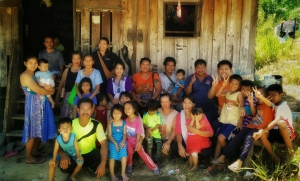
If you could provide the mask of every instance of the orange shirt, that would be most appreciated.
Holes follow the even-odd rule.
[[[218,97],[218,100],[219,105],[218,107],[220,111],[225,101],[225,97]],[[220,88],[221,88],[223,84],[223,80],[220,80],[218,83],[218,84],[215,89],[215,94],[217,93]],[[230,90],[230,87],[229,80],[226,86],[225,86],[222,92],[222,94],[224,94]]]
[[[267,127],[269,123],[273,121],[275,118],[274,116],[275,110],[272,110],[272,108],[267,106],[266,104],[259,104],[256,109],[257,109],[257,113],[255,117],[253,118],[252,122],[250,122],[247,126],[248,128],[257,129],[263,129]],[[260,124],[253,124],[254,122]]]
[[[136,94],[140,94],[149,93],[152,95],[152,94],[154,90],[154,83],[159,82],[160,82],[160,80],[159,75],[155,72],[152,72],[148,78],[147,80],[143,79],[140,72],[136,72],[132,77],[132,81],[134,84],[133,90]],[[152,78],[153,75],[153,80]],[[154,73],[154,75],[152,74]]]

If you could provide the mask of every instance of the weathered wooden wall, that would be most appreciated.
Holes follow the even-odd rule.
[[[182,3],[189,2],[196,3],[197,12],[199,12],[196,18],[200,20],[195,30],[199,31],[199,36],[186,38],[173,38],[164,36],[164,2],[178,2],[175,0],[127,0],[121,5],[121,9],[117,8],[111,9],[112,15],[112,25],[111,44],[116,46],[119,50],[125,43],[132,54],[131,59],[135,70],[139,70],[139,60],[143,57],[150,57],[153,63],[158,66],[158,72],[163,70],[162,63],[165,57],[170,56],[174,57],[177,61],[177,68],[182,68],[186,70],[188,74],[194,73],[194,68],[193,64],[195,60],[201,58],[207,61],[207,69],[208,73],[216,74],[217,64],[221,59],[227,59],[233,62],[234,70],[250,68],[253,74],[254,62],[254,51],[256,31],[258,0],[181,0]],[[86,24],[81,26],[81,32],[89,31],[81,34],[81,40],[90,38],[89,27],[94,27],[93,23],[87,22],[90,17],[90,12],[95,10],[86,5],[82,10],[76,10],[81,12],[81,22]],[[100,36],[100,31],[106,31],[101,27],[91,33],[97,33],[92,35],[92,44],[86,44],[94,47]],[[99,12],[106,12],[105,8],[102,10],[101,6],[97,6]],[[139,41],[139,35],[143,40]]]

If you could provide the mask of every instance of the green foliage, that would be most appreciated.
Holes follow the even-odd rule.
[[[296,18],[300,18],[299,15],[298,13],[297,15],[297,11],[300,12],[297,9],[300,3],[300,0],[260,0],[259,3],[259,10],[264,12],[264,19],[267,19],[270,15],[275,17],[276,20],[284,20]]]

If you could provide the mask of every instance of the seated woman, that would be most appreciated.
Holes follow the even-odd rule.
[[[191,96],[185,96],[183,99],[183,109],[178,115],[177,113],[175,131],[177,143],[179,145],[176,147],[172,147],[172,152],[173,152],[177,151],[180,156],[186,158],[187,154],[186,148],[186,144],[188,144],[188,135],[197,135],[201,136],[198,142],[201,142],[202,148],[198,154],[199,155],[191,154],[191,156],[197,157],[202,157],[209,158],[210,154],[210,149],[211,143],[209,137],[213,137],[213,130],[205,115],[201,119],[196,121],[200,121],[201,126],[202,127],[198,129],[194,126],[189,123],[191,122],[193,117],[192,112],[193,107],[194,109],[195,103],[194,98]]]
[[[160,79],[158,74],[150,70],[151,62],[152,61],[148,58],[142,58],[140,61],[140,72],[135,73],[132,77],[133,86],[133,90],[132,94],[134,101],[136,101],[140,107],[145,108],[146,104],[149,99],[157,99],[162,90],[161,85]]]

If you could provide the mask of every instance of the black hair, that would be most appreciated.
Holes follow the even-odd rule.
[[[44,37],[44,43],[46,39],[49,38],[53,41],[54,41],[54,38],[52,36],[48,36],[48,35]]]
[[[161,98],[164,97],[168,97],[171,102],[172,100],[172,98],[170,94],[168,93],[162,93],[164,94],[160,94],[159,102],[161,102]]]
[[[149,99],[146,104],[147,109],[148,111],[152,111],[157,110],[159,106],[159,102],[157,100],[153,99]]]
[[[60,125],[66,123],[70,124],[71,126],[72,124],[72,119],[68,117],[62,117],[64,118],[60,118],[57,123],[59,129],[60,127]]]
[[[232,63],[228,60],[221,60],[217,65],[218,70],[219,69],[221,65],[228,65],[231,70],[232,68]]]
[[[203,65],[206,67],[207,64],[205,60],[201,59],[197,59],[194,64],[194,67],[198,67],[197,66],[202,64]]]
[[[259,89],[261,89],[265,95],[267,95],[267,90],[265,86],[261,86],[263,87],[257,87],[257,91]]]
[[[176,65],[176,60],[172,57],[166,57],[164,60],[163,64],[165,67],[168,62],[173,62],[175,67]]]
[[[140,65],[141,65],[143,61],[148,61],[149,63],[150,64],[151,64],[151,60],[149,58],[145,57],[143,59],[142,57],[140,61]]]
[[[96,95],[97,101],[97,105],[100,105],[98,104],[104,100],[104,99],[108,100],[108,98],[106,94],[100,93]]]
[[[188,99],[192,102],[195,103],[195,98],[191,95],[185,95],[182,100],[183,103],[184,99]]]
[[[137,103],[134,101],[128,101],[124,103],[124,108],[126,104],[128,104],[132,106],[134,110],[134,114],[137,116],[139,116]]]
[[[24,61],[24,62],[28,62],[29,59],[36,59],[37,61],[37,57],[32,55],[29,55],[28,57],[27,55]]]
[[[45,64],[49,64],[49,61],[43,58],[42,58],[38,60],[38,65],[40,66],[43,62]]]
[[[177,74],[182,73],[185,77],[185,71],[182,69],[178,69],[176,73]]]
[[[94,62],[93,56],[90,54],[86,54],[85,56],[84,54],[83,60],[83,62],[86,57],[91,57]]]
[[[132,94],[128,91],[124,91],[122,92],[121,92],[119,96],[119,100],[120,100],[122,96],[128,97],[131,101],[133,99],[132,96]]]
[[[75,55],[79,55],[81,59],[82,57],[82,55],[80,51],[74,51],[71,53],[71,57],[73,57]]]
[[[280,94],[283,93],[283,89],[281,85],[279,84],[273,84],[267,87],[267,92],[272,91],[274,91]]]
[[[86,77],[82,78],[78,86],[78,89],[81,94],[83,93],[82,86],[83,83],[86,82],[90,84],[90,88],[89,92],[92,92],[92,82],[90,78]]]
[[[204,113],[202,108],[198,107],[194,107],[196,108],[193,108],[191,113],[193,114],[191,115],[196,115],[203,114]]]
[[[241,85],[242,86],[247,87],[251,87],[251,90],[253,86],[254,88],[254,82],[250,80],[242,80]]]
[[[79,99],[77,104],[77,108],[80,108],[80,105],[83,103],[90,103],[92,108],[94,105],[93,100],[89,98],[85,97],[87,98],[84,97],[84,98]]]
[[[233,81],[231,80],[237,80],[241,85],[242,80],[243,81],[241,76],[238,74],[234,74],[229,77],[229,82]]]
[[[114,69],[118,66],[116,65],[121,65],[124,70],[125,70],[125,66],[124,62],[120,61],[118,61],[114,63],[113,69]]]
[[[114,104],[116,105],[113,105],[111,109],[110,115],[114,120],[113,114],[114,110],[117,110],[121,112],[122,114],[121,119],[124,119],[125,118],[124,107],[123,106],[119,104]]]

